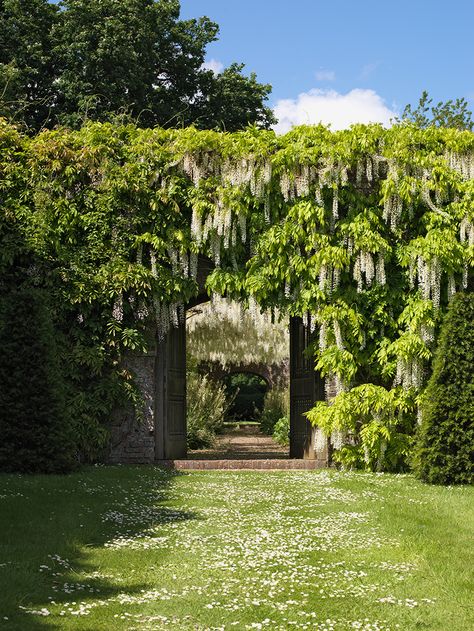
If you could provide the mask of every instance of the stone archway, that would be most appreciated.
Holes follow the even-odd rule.
[[[186,437],[186,327],[184,322],[171,329],[163,341],[155,340],[146,355],[134,355],[125,359],[124,363],[134,374],[144,399],[143,420],[139,421],[131,408],[118,410],[112,421],[109,461],[124,463],[151,463],[166,460],[185,459],[187,455]],[[315,369],[312,357],[306,352],[311,342],[311,335],[301,318],[290,318],[290,458],[317,460],[322,467],[328,464],[328,450],[316,453],[313,428],[304,414],[312,407],[315,401],[324,399],[324,381]],[[207,276],[214,266],[207,258],[199,257],[198,280],[200,294],[187,305],[189,309],[209,300],[204,288]]]
[[[276,364],[268,364],[252,362],[244,363],[231,363],[224,366],[218,362],[203,362],[198,365],[198,369],[217,381],[222,381],[226,376],[239,373],[249,373],[260,377],[264,379],[270,389],[280,385],[284,386],[289,383],[289,363],[287,359],[286,361]]]

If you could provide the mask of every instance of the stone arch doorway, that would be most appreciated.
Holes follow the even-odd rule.
[[[220,381],[230,375],[240,373],[248,373],[262,378],[266,382],[269,389],[282,385],[289,384],[289,362],[285,361],[280,363],[233,363],[229,364],[224,367],[218,362],[213,362],[212,361],[199,363],[199,369],[208,374],[214,379]]]
[[[111,423],[111,437],[108,460],[113,463],[152,463],[167,460],[185,459],[187,455],[186,402],[186,325],[182,322],[177,328],[171,328],[165,339],[160,341],[155,338],[146,354],[130,356],[124,360],[125,366],[135,374],[137,383],[142,392],[144,401],[143,420],[139,421],[131,408],[118,410]],[[302,319],[294,317],[289,322],[290,354],[289,376],[290,380],[290,458],[317,460],[322,467],[328,464],[327,451],[315,452],[314,431],[304,414],[313,406],[315,401],[324,399],[324,381],[314,369],[314,363],[307,351],[311,343],[309,328],[304,326]],[[200,256],[198,272],[198,282],[202,292],[188,304],[187,309],[210,300],[204,289],[207,276],[212,269],[211,261]]]
[[[187,454],[186,441],[186,325],[182,324],[177,328],[170,330],[165,340],[158,345],[156,385],[155,440],[155,460],[169,460],[185,458]],[[324,381],[314,367],[314,361],[307,351],[311,343],[309,328],[305,327],[301,318],[290,318],[289,326],[290,340],[290,458],[319,460],[322,466],[327,465],[327,453],[315,453],[314,432],[312,427],[304,414],[313,406],[315,401],[324,399]],[[204,289],[207,276],[213,267],[210,261],[202,257],[199,261],[198,276],[197,280],[201,289],[200,295],[189,303],[188,308],[207,302],[209,298]]]

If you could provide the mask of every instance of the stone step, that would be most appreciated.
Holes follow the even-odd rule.
[[[168,468],[179,470],[308,470],[324,468],[325,464],[320,461],[314,460],[290,459],[235,459],[215,460],[167,460],[157,461],[156,464]]]

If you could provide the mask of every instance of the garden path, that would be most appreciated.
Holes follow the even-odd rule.
[[[260,432],[258,426],[244,426],[239,429],[231,428],[226,428],[223,433],[217,436],[216,445],[213,449],[193,450],[188,451],[188,459],[199,460],[236,460],[285,459],[289,458],[289,448],[277,444],[271,437]]]

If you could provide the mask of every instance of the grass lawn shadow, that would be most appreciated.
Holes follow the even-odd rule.
[[[139,594],[150,587],[138,571],[135,579],[133,568],[124,576],[125,563],[110,571],[109,556],[119,557],[110,542],[141,541],[168,524],[197,518],[195,514],[166,506],[172,492],[174,479],[180,474],[153,467],[88,467],[77,473],[66,476],[30,476],[7,474],[0,476],[0,629],[20,631],[62,628],[58,610],[63,609],[66,616],[77,615],[77,628],[92,628],[84,626],[89,610],[98,606],[107,606],[122,594]],[[165,560],[167,552],[163,550],[159,558]]]

